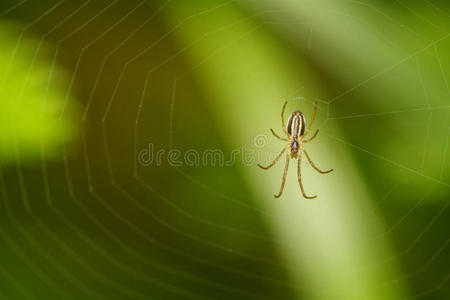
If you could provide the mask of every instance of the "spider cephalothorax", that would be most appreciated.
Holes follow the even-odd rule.
[[[325,171],[318,169],[312,161],[303,146],[304,143],[308,143],[316,137],[319,131],[318,129],[311,138],[304,140],[303,139],[309,132],[315,118],[317,109],[317,105],[315,105],[313,115],[307,128],[304,115],[299,111],[292,112],[285,128],[284,125],[284,113],[287,102],[285,102],[282,111],[282,128],[287,137],[288,138],[282,138],[275,133],[272,129],[270,129],[274,136],[283,141],[288,141],[288,144],[268,167],[264,167],[258,164],[259,167],[266,170],[275,165],[287,149],[285,169],[283,174],[282,183],[279,194],[275,195],[276,198],[280,197],[283,191],[284,187],[289,164],[289,157],[298,159],[298,179],[301,190],[304,197],[310,199],[318,197],[316,196],[307,196],[304,191],[301,179],[301,164],[302,152],[304,153],[308,161],[314,169],[316,169],[319,173],[323,174],[331,172],[333,169]]]

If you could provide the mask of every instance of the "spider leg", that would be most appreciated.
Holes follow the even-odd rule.
[[[278,135],[275,133],[273,129],[270,129],[270,130],[275,137],[283,141],[288,141],[288,139],[284,138],[282,138]]]
[[[317,102],[315,102],[314,107],[313,115],[310,122],[307,127],[305,132],[304,135],[305,137],[308,134],[315,119],[317,110]]]
[[[266,167],[263,166],[259,164],[257,164],[259,167],[265,170],[266,170],[274,166],[278,161],[285,151],[286,151],[287,147],[285,147],[281,152],[274,160],[271,164]]]
[[[283,106],[281,114],[282,126],[281,125],[283,132],[287,135],[288,135],[286,129],[286,125],[284,116],[285,114],[285,110],[287,103],[287,101],[286,101]]]
[[[317,129],[313,136],[311,138],[304,140],[302,140],[303,143],[307,143],[311,141],[318,135],[319,131],[318,129]]]
[[[280,192],[276,195],[274,195],[275,198],[279,198],[282,195],[285,184],[287,174],[289,165],[289,152],[286,156],[286,162],[284,171],[282,179],[282,183],[281,185]]]
[[[317,195],[311,196],[307,196],[305,193],[302,182],[301,177],[301,161],[302,157],[303,156],[299,155],[298,162],[298,179],[300,187],[302,193],[304,198],[309,199],[313,199],[317,197]]]
[[[332,169],[325,171],[320,170],[312,161],[309,155],[306,150],[303,149],[303,151],[305,154],[308,160],[312,167],[318,171],[319,173],[324,174],[329,173],[334,170]]]

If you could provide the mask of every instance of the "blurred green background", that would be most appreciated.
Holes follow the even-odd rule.
[[[450,2],[442,0],[351,1],[323,0],[148,1],[2,0],[0,10],[0,299],[450,299],[449,273],[450,259],[450,145]],[[300,109],[310,121],[315,101],[319,109],[313,128],[320,128],[319,136],[305,147],[321,169],[335,168],[333,173],[320,175],[303,162],[302,179],[307,194],[319,196],[315,200],[302,199],[297,180],[295,162],[291,162],[284,194],[279,200],[272,197],[279,190],[285,159],[267,172],[255,167],[264,154],[277,153],[286,145],[269,134],[270,127],[281,133],[280,111],[288,100],[287,113]],[[224,165],[201,162],[197,165],[170,163],[167,158],[172,148],[183,154],[218,150],[228,158],[237,151],[236,162]],[[152,146],[155,151],[164,150],[160,165],[148,149]],[[251,153],[249,162],[242,148]]]

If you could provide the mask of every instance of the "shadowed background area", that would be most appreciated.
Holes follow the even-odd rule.
[[[393,1],[273,0],[197,1],[3,0],[0,5],[0,299],[446,299],[450,298],[449,276],[450,178],[450,3],[442,0]],[[305,146],[313,161],[322,169],[334,168],[332,174],[320,175],[303,160],[302,179],[307,194],[319,196],[315,200],[303,199],[299,188],[296,163],[291,161],[283,196],[278,200],[272,196],[279,191],[285,158],[267,172],[257,168],[256,163],[267,164],[287,145],[271,135],[269,128],[282,135],[280,112],[284,102],[288,101],[286,115],[300,109],[309,123],[316,102],[318,110],[312,130],[321,129],[316,139]]]

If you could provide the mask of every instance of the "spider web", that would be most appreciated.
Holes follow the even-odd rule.
[[[200,137],[220,135],[204,104],[194,99],[202,93],[191,88],[196,85],[193,73],[203,62],[187,67],[182,56],[199,41],[219,35],[235,23],[208,33],[181,50],[172,45],[173,35],[185,24],[210,17],[236,1],[225,1],[219,5],[192,15],[171,27],[157,30],[161,17],[173,1],[161,2],[159,6],[142,1],[127,4],[117,1],[101,4],[90,1],[71,2],[65,0],[43,4],[33,19],[27,20],[17,40],[16,49],[23,41],[23,36],[31,33],[38,34],[40,43],[49,40],[55,44],[51,65],[62,62],[73,70],[60,116],[62,120],[69,113],[66,109],[70,95],[74,93],[81,99],[81,113],[75,124],[80,130],[79,144],[73,147],[65,146],[61,151],[62,164],[46,160],[44,144],[39,166],[31,168],[22,163],[20,150],[16,151],[15,166],[1,168],[2,227],[0,231],[2,250],[0,299],[22,298],[29,299],[84,299],[211,298],[220,296],[227,298],[293,298],[297,288],[285,276],[293,268],[278,257],[277,246],[296,247],[271,236],[263,220],[273,214],[256,205],[234,169],[157,167],[142,168],[136,160],[137,152],[150,141],[161,148],[200,146],[225,149],[221,138],[205,141]],[[390,278],[379,285],[421,282],[438,266],[447,262],[449,237],[445,225],[449,201],[433,201],[448,193],[448,175],[450,127],[448,123],[449,105],[436,100],[430,93],[433,78],[425,76],[424,56],[433,55],[441,73],[442,87],[450,95],[446,66],[441,55],[448,47],[448,31],[400,1],[396,1],[400,7],[441,32],[440,38],[432,39],[401,23],[368,2],[348,1],[381,19],[393,22],[410,34],[430,41],[424,48],[411,47],[409,54],[372,74],[354,76],[354,83],[320,101],[322,138],[354,154],[356,159],[385,169],[361,170],[368,180],[382,174],[371,187],[375,196],[373,215],[384,214],[385,230],[381,235],[367,237],[370,241],[385,237],[393,241],[393,256],[379,266],[399,260],[403,271],[400,277]],[[416,69],[414,91],[420,91],[416,98],[400,107],[380,96],[380,106],[351,105],[364,89],[374,89],[381,79],[395,77],[399,68]],[[375,152],[377,139],[381,145],[389,123],[400,119],[406,123],[397,136],[408,130],[418,130],[420,137],[417,142],[417,162],[413,163],[388,150]],[[245,35],[251,35],[265,26],[290,26],[297,23],[288,21],[283,10],[261,8],[240,22],[256,19],[264,20]],[[445,269],[439,281],[432,280],[412,289],[411,297],[426,298],[438,294],[447,288],[449,273]],[[332,129],[338,127],[351,129],[356,126],[372,129],[374,145],[361,143],[364,132],[342,136]],[[357,17],[345,14],[344,20],[366,26],[373,34],[383,38],[382,30]],[[315,47],[315,31],[313,25],[305,31],[305,51],[321,51]],[[34,3],[24,0],[3,11],[0,16],[4,18],[16,11],[35,7]],[[420,190],[411,190],[410,184],[393,180],[395,174],[406,174],[405,178],[422,184]],[[423,1],[438,14],[448,15],[439,5],[431,1]],[[285,96],[291,98],[301,94],[302,86]],[[227,49],[206,53],[206,60]],[[195,128],[183,128],[193,120],[199,123]],[[437,154],[441,166],[432,168]],[[246,36],[237,36],[234,43],[238,44]],[[412,199],[407,203],[397,203],[397,199]],[[210,199],[205,203],[199,203],[198,199]],[[176,109],[183,104],[183,114]],[[168,179],[176,189],[165,184]],[[395,148],[401,148],[401,137]],[[36,47],[36,56],[43,49]]]

